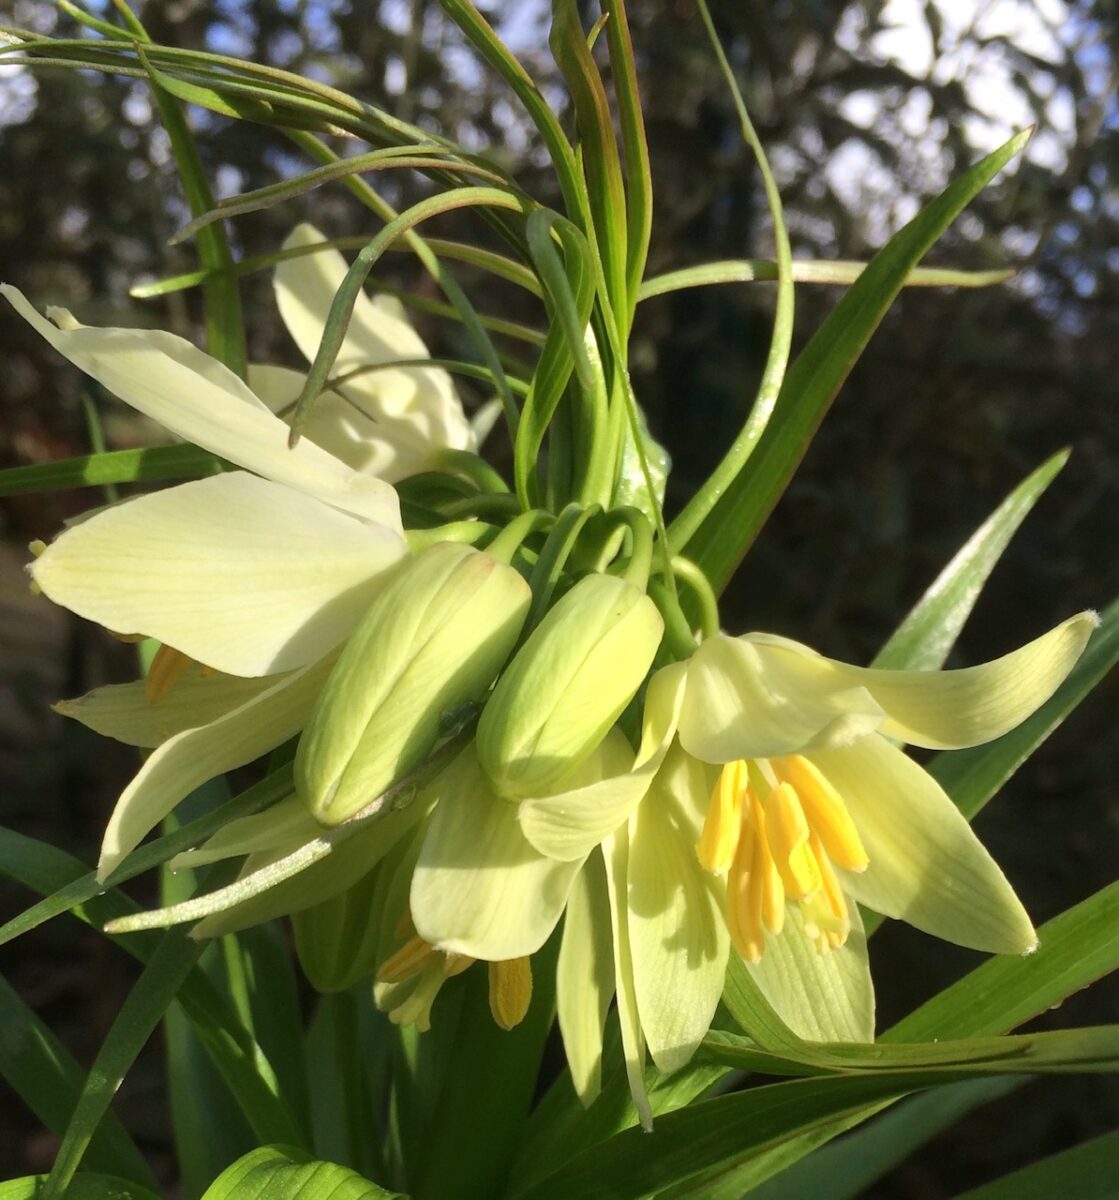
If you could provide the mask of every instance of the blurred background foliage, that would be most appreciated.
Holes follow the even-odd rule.
[[[795,254],[807,258],[866,258],[960,170],[1027,123],[1038,127],[1022,162],[973,205],[934,252],[929,265],[1016,268],[1012,282],[986,291],[907,290],[852,375],[788,492],[725,599],[726,625],[788,633],[836,656],[866,662],[955,549],[1023,475],[1064,444],[1074,456],[1007,553],[961,641],[960,662],[998,655],[1080,607],[1103,607],[1119,590],[1119,8],[1112,0],[718,0],[711,6],[782,187]],[[0,69],[0,274],[42,303],[63,303],[91,323],[158,326],[200,338],[197,293],[137,302],[130,286],[194,267],[192,247],[166,245],[188,214],[146,85],[68,71]],[[545,155],[509,93],[489,77],[434,0],[150,0],[139,8],[154,40],[267,62],[321,79],[499,159],[542,201],[559,202]],[[20,576],[25,543],[102,498],[82,492],[4,500],[0,658],[0,766],[10,784],[6,806],[28,831],[89,855],[133,757],[44,715],[50,700],[132,672],[131,658],[26,593]],[[652,154],[657,203],[650,266],[654,272],[720,258],[767,257],[772,243],[759,183],[690,0],[629,0]],[[714,463],[741,420],[764,361],[774,298],[769,284],[680,292],[642,305],[631,345],[636,392],[676,463],[668,499],[676,506]],[[1040,922],[1109,881],[1119,847],[1112,679],[980,820],[980,831]],[[1115,1124],[1119,1111],[1115,1090],[1094,1079],[1048,1082],[1003,1102],[871,1193],[883,1197],[939,1197]],[[141,444],[152,435],[5,313],[0,381],[0,465],[47,461],[90,449],[90,409],[97,411],[111,447]],[[88,1059],[127,981],[111,947],[48,927],[16,978]],[[192,111],[201,152],[219,197],[262,186],[308,165],[280,132]],[[885,1020],[961,971],[969,956],[891,927],[875,953]],[[330,235],[371,234],[368,215],[338,186],[231,223],[234,248],[243,257],[273,251],[296,219],[311,218]],[[493,0],[481,6],[561,112],[567,103],[546,44],[547,0]],[[262,273],[244,279],[250,346],[255,358],[297,365]],[[523,295],[456,265],[481,311],[528,320]],[[0,22],[59,35],[74,28],[43,0],[0,0]],[[0,1133],[0,1160],[23,1172],[42,1166],[26,1113]],[[123,1097],[157,1148],[167,1136],[143,1096],[158,1085],[155,1065]],[[836,299],[834,288],[798,289],[798,344]],[[410,257],[390,255],[376,281],[436,295]],[[415,313],[428,344],[460,358],[471,354],[455,325]],[[425,194],[424,179],[392,173],[374,181],[398,207]],[[430,231],[485,242],[491,235],[475,216],[449,214]],[[1104,993],[1067,1019],[1103,1019]],[[464,383],[468,404],[487,398]]]

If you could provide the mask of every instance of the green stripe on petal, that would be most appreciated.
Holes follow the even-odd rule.
[[[288,448],[288,429],[234,374],[183,339],[161,331],[83,327],[62,311],[56,314],[63,327],[43,318],[16,288],[0,284],[0,292],[54,348],[116,396],[182,438],[262,476],[287,485],[365,519],[401,532],[399,506],[395,491],[386,482],[356,472],[311,442],[301,442],[293,449]]]
[[[78,721],[98,733],[129,745],[151,749],[177,734],[209,723],[252,699],[278,682],[275,677],[245,678],[221,674],[203,675],[199,668],[178,678],[168,694],[155,703],[147,698],[145,681],[102,686],[78,698],[59,702],[53,706],[56,712]]]
[[[780,935],[766,934],[765,950],[758,964],[746,963],[749,974],[771,1007],[791,1030],[804,1040],[827,1042],[870,1042],[874,1040],[874,995],[867,954],[866,941],[858,911],[851,905],[851,929],[843,947],[820,954],[804,931],[804,920],[799,905],[787,906],[784,927]]]
[[[526,839],[517,822],[515,806],[496,797],[471,745],[450,765],[433,787],[438,801],[424,839],[411,887],[411,914],[419,935],[440,949],[495,961],[530,955],[544,944],[559,920],[582,860],[561,863],[543,856]]]
[[[652,1131],[653,1117],[645,1081],[645,1040],[642,1032],[635,988],[627,908],[629,839],[627,830],[619,830],[603,842],[602,851],[606,867],[606,877],[613,937],[615,984],[618,1017],[629,1089],[642,1127],[647,1131]]]
[[[304,666],[326,654],[353,629],[381,587],[381,576],[407,553],[402,539],[388,529],[367,524],[290,489],[241,471],[180,485],[111,507],[62,533],[30,567],[35,581],[51,600],[118,633],[149,635],[212,667],[241,676],[272,674]]]
[[[952,801],[927,772],[881,736],[847,749],[813,753],[812,759],[845,800],[871,863],[864,873],[839,872],[845,892],[882,915],[898,918],[936,937],[979,950],[997,953],[1025,953],[1036,947],[1036,935],[1027,914],[1003,874]]]
[[[521,802],[517,811],[523,833],[540,852],[561,861],[583,858],[626,820],[640,802],[665,757],[674,737],[683,699],[686,667],[677,663],[658,672],[651,681],[646,696],[642,743],[632,770],[627,770],[628,747],[616,729],[600,746],[600,758],[587,765],[587,772],[604,776],[598,780],[546,797],[535,797]]]
[[[738,639],[719,634],[701,643],[689,665],[686,693],[680,717],[679,739],[688,752],[709,763],[796,753],[812,745],[849,744],[879,727],[886,715],[866,689],[850,684],[838,674],[841,666],[796,643],[767,635],[749,635]]]
[[[588,1106],[600,1093],[604,1026],[614,989],[614,968],[609,900],[601,855],[595,852],[587,860],[577,877],[568,898],[557,968],[556,994],[557,1014],[573,1085],[583,1105]]]
[[[333,663],[327,660],[289,676],[255,698],[208,725],[176,735],[155,750],[118,800],[105,832],[97,876],[103,880],[130,851],[192,790],[214,777],[248,763],[281,744],[302,728]]]
[[[692,817],[708,791],[704,766],[677,748],[670,754],[630,824],[628,914],[635,992],[644,1036],[657,1068],[668,1073],[686,1065],[708,1029],[724,987],[729,941],[723,916],[719,881],[700,866],[694,849],[700,833]]]

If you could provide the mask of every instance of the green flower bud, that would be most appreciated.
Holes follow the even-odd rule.
[[[422,762],[440,737],[443,714],[482,699],[515,644],[527,614],[532,592],[514,568],[468,546],[439,542],[407,565],[376,599],[347,644],[325,686],[299,744],[294,765],[295,790],[311,813],[324,824],[337,824],[359,810]]]
[[[481,716],[476,737],[479,760],[499,791],[510,800],[546,795],[555,790],[567,774],[590,756],[639,688],[650,667],[664,631],[663,621],[655,605],[639,588],[615,576],[596,574],[583,579],[542,619],[499,680]]]

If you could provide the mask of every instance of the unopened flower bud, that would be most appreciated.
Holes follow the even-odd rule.
[[[324,824],[338,824],[370,802],[423,761],[446,730],[441,726],[444,714],[481,699],[515,645],[532,599],[528,584],[512,567],[483,552],[460,544],[440,543],[419,554],[377,598],[351,638],[329,678],[299,744],[294,766],[296,791],[311,813]]]
[[[481,716],[477,733],[478,758],[499,791],[509,799],[547,795],[593,752],[639,688],[650,667],[663,633],[663,621],[655,605],[639,588],[615,576],[596,574],[583,579],[542,619],[499,680]]]

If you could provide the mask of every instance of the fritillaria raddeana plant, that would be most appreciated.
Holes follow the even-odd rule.
[[[146,288],[146,294],[204,284],[208,352],[170,332],[88,326],[3,284],[9,320],[24,320],[75,367],[183,443],[150,450],[144,470],[112,453],[64,467],[69,481],[159,479],[167,483],[91,512],[33,550],[31,581],[51,602],[149,648],[147,678],[60,702],[59,712],[147,754],[108,818],[98,867],[17,920],[17,933],[157,863],[199,881],[195,894],[153,911],[104,913],[111,937],[162,928],[129,1014],[102,1053],[123,1071],[170,999],[180,991],[226,1086],[262,1145],[213,1184],[213,1196],[288,1195],[281,1187],[366,1186],[345,1165],[417,1197],[739,1195],[838,1131],[906,1093],[979,1074],[1103,1068],[1117,1056],[1111,1030],[990,1041],[1100,972],[1089,948],[1072,968],[1057,929],[1059,965],[968,820],[1108,665],[1115,636],[1084,612],[990,663],[940,668],[1004,544],[1064,460],[1036,471],[977,533],[869,668],[835,661],[783,636],[723,630],[717,600],[870,332],[945,225],[1023,146],[1021,136],[977,164],[890,242],[865,272],[831,273],[847,295],[790,365],[794,284],[826,275],[820,264],[793,264],[774,180],[717,43],[711,40],[762,175],[777,245],[771,270],[743,262],[646,279],[652,189],[624,4],[607,2],[589,43],[572,0],[555,4],[551,46],[572,97],[574,141],[477,10],[460,0],[443,8],[526,107],[551,157],[564,207],[546,208],[493,162],[321,85],[252,64],[155,45],[122,5],[121,27],[74,9],[93,36],[66,42],[12,34],[11,60],[145,75],[159,100],[193,207],[201,271]],[[662,510],[668,457],[650,437],[626,367],[630,327],[643,296],[752,276],[776,278],[774,334],[759,391],[723,461],[670,523]],[[276,313],[309,365],[305,373],[245,359],[237,280],[221,223],[331,183],[348,186],[379,226],[350,262],[321,230],[299,223],[272,257]],[[869,935],[884,916],[1004,960],[904,1036],[877,1044]],[[182,113],[183,103],[260,121],[293,139],[317,167],[258,192],[212,204]],[[299,965],[327,1012],[313,1036],[289,1030],[304,1065],[332,1041],[307,1118],[254,1014],[270,995],[252,940],[274,918],[290,918]],[[408,247],[440,288],[473,349],[464,360],[432,359],[400,303],[366,290],[385,250]],[[542,329],[513,355],[454,279],[459,260],[522,287]],[[44,1195],[64,1195],[108,1101],[105,1068],[84,1083]],[[425,219],[464,206],[485,212],[508,252],[422,238]],[[248,791],[141,845],[185,801],[233,770],[261,763],[262,777]],[[434,184],[423,201],[397,214],[366,179],[393,168],[420,171]],[[241,995],[216,992],[193,964],[214,937],[241,963]],[[554,1016],[566,1064],[535,1108],[532,1091]],[[503,417],[510,453],[505,474],[481,456],[482,438]],[[741,1069],[817,1079],[736,1091]],[[455,378],[469,377],[493,399],[468,419]],[[968,995],[1003,989],[984,1023],[966,1019]],[[344,1034],[329,997],[361,997]],[[322,134],[373,147],[338,157]],[[974,773],[954,772],[952,751],[967,748]],[[921,766],[905,746],[948,752]],[[702,1181],[723,1170],[732,1191]]]

